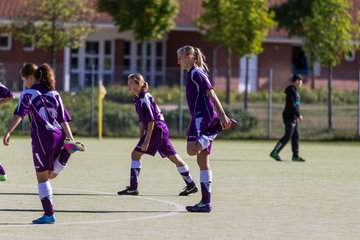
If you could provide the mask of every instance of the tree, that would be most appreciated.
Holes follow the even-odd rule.
[[[277,26],[278,29],[283,29],[287,31],[289,37],[297,36],[298,37],[304,37],[306,32],[304,23],[307,17],[311,16],[312,12],[312,5],[315,0],[288,0],[280,4],[276,4],[270,7],[270,10],[275,12],[275,18],[274,18],[278,25]],[[313,57],[309,53],[310,62],[311,84],[311,88],[314,89],[315,87],[314,64]]]
[[[204,13],[197,19],[196,24],[200,30],[211,41],[217,42],[227,47],[228,54],[227,59],[226,102],[230,104],[230,89],[231,67],[231,60],[232,50],[234,50],[236,55],[240,57],[247,56],[247,66],[251,54],[257,54],[263,51],[262,46],[261,46],[267,35],[268,30],[273,24],[272,15],[268,10],[265,0],[205,0],[203,3]],[[247,67],[246,74],[244,108],[247,109],[248,95],[248,69]]]
[[[52,57],[51,62],[54,69],[56,66],[56,51],[64,48],[68,46],[74,48],[78,47],[85,37],[92,31],[92,27],[90,23],[87,19],[91,19],[92,15],[94,12],[90,6],[88,6],[86,0],[44,0],[40,1],[36,0],[25,0],[23,13],[15,17],[13,22],[9,30],[15,38],[25,44],[28,44],[34,42],[36,48],[50,48]]]
[[[160,39],[164,33],[170,31],[174,26],[174,18],[178,11],[178,4],[177,0],[98,0],[98,6],[99,10],[109,13],[113,18],[113,20],[118,27],[119,32],[123,32],[129,30],[133,31],[135,39],[142,42],[142,73],[145,74],[145,60],[144,62],[146,41],[153,39]]]
[[[275,12],[274,20],[278,23],[278,29],[283,29],[287,30],[289,36],[304,36],[305,32],[305,28],[304,24],[305,18],[311,15],[312,4],[314,0],[288,0],[280,4],[276,4],[270,7],[270,10]]]
[[[304,35],[306,39],[304,47],[305,51],[313,56],[312,61],[320,61],[321,64],[329,69],[328,82],[328,128],[332,129],[332,71],[333,67],[339,64],[344,55],[346,55],[354,49],[353,37],[354,29],[351,22],[352,18],[349,12],[351,6],[347,0],[329,0],[325,1],[319,0],[314,0],[312,7],[311,15],[305,19],[304,25],[306,30]]]

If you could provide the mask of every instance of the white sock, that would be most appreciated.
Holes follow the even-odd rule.
[[[200,183],[203,183],[206,187],[209,193],[210,192],[211,192],[212,173],[212,170],[204,170],[200,171]]]
[[[141,168],[141,161],[136,160],[132,160],[131,164],[131,168],[136,168],[134,169]]]
[[[184,165],[176,168],[181,175],[185,182],[190,183],[194,182],[193,181],[192,177],[189,171],[189,168],[187,164]],[[187,175],[183,175],[182,173],[187,173]]]
[[[54,168],[53,172],[57,174],[58,174],[62,171],[63,171],[66,166],[65,166],[60,163],[58,157],[54,162]]]
[[[45,181],[47,182],[39,183],[38,186],[39,194],[39,198],[42,199],[46,197],[50,200],[51,204],[52,202],[52,198],[53,194],[51,185],[49,181]]]

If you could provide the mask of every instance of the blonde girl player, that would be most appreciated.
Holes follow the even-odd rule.
[[[140,159],[143,154],[154,156],[158,151],[162,158],[166,157],[175,164],[179,173],[185,182],[186,186],[179,194],[181,196],[186,196],[193,193],[196,193],[198,190],[189,172],[189,168],[182,158],[177,154],[169,138],[169,131],[162,113],[151,94],[147,92],[148,88],[148,83],[146,82],[141,74],[130,74],[128,78],[128,85],[129,89],[135,96],[135,109],[139,117],[140,139],[134,150],[132,151],[131,158],[132,158],[130,174],[130,186],[123,190],[118,192],[119,195],[138,195],[138,180],[141,167],[141,163]]]
[[[187,132],[187,153],[192,156],[196,155],[198,164],[200,169],[200,178],[202,197],[201,202],[193,206],[187,206],[186,209],[190,212],[210,212],[212,208],[210,204],[211,198],[212,171],[210,167],[209,157],[212,143],[218,133],[228,128],[237,126],[237,122],[233,119],[228,118],[224,111],[222,106],[217,96],[214,91],[207,74],[208,68],[205,62],[205,57],[202,53],[199,48],[189,46],[185,46],[177,49],[178,64],[188,72],[186,83],[186,95],[189,109],[191,116],[191,120]]]
[[[8,102],[13,100],[14,98],[13,94],[7,87],[0,83],[0,105]],[[1,164],[0,165],[0,181],[6,181],[7,177],[5,171],[5,170]]]
[[[21,77],[25,84],[27,89],[22,92],[20,98],[17,108],[15,110],[13,119],[9,126],[7,131],[4,136],[3,141],[4,145],[9,145],[10,135],[27,113],[30,120],[32,144],[33,162],[35,167],[38,186],[39,195],[44,212],[44,216],[32,221],[35,224],[46,224],[55,223],[55,218],[52,197],[53,197],[52,188],[49,180],[54,178],[65,168],[70,156],[70,152],[63,146],[65,138],[74,139],[70,127],[68,123],[71,119],[63,103],[59,94],[55,89],[55,79],[54,72],[48,64],[44,64],[37,68],[36,64],[27,64],[20,70]]]

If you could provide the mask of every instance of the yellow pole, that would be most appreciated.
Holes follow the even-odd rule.
[[[99,81],[98,90],[99,88],[98,95],[98,139],[101,140],[102,138],[103,125],[102,127],[103,120],[102,118],[103,116],[103,99],[106,93],[106,90],[103,85],[101,80]]]

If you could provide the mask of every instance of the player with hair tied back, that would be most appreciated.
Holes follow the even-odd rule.
[[[283,112],[283,120],[285,127],[285,133],[284,135],[275,146],[273,150],[270,154],[270,157],[277,161],[282,161],[279,155],[280,152],[290,139],[291,138],[293,156],[292,157],[292,161],[301,162],[305,162],[305,159],[299,156],[299,139],[298,122],[303,121],[303,117],[300,113],[300,96],[298,90],[302,85],[303,80],[301,74],[294,74],[291,79],[292,83],[285,89],[286,99],[285,108]]]
[[[228,118],[224,111],[222,106],[208,78],[208,68],[205,62],[205,57],[199,48],[188,46],[183,46],[177,50],[178,63],[181,68],[188,71],[186,83],[186,95],[191,118],[187,132],[187,151],[189,155],[197,155],[197,160],[200,170],[200,178],[202,197],[201,202],[193,206],[187,206],[186,209],[190,212],[210,212],[212,208],[210,204],[211,198],[212,171],[210,167],[209,155],[210,155],[212,143],[219,132],[228,128],[237,126],[237,122],[233,119]]]
[[[162,158],[166,157],[175,164],[179,173],[182,177],[186,185],[182,192],[179,193],[180,196],[186,196],[193,193],[196,193],[198,190],[190,174],[188,165],[184,161],[176,152],[169,138],[169,131],[162,113],[151,94],[147,92],[148,88],[148,83],[146,82],[141,74],[130,74],[128,78],[128,85],[129,89],[135,96],[135,109],[139,118],[140,140],[131,154],[130,185],[124,190],[118,192],[119,195],[138,195],[138,180],[141,168],[141,163],[140,159],[143,154],[154,156],[158,151]]]
[[[3,104],[8,103],[6,102],[12,101],[15,97],[14,98],[13,94],[7,87],[0,83],[0,105]],[[7,176],[5,172],[5,170],[1,164],[0,165],[0,181],[5,181],[7,180]]]
[[[32,145],[33,161],[37,178],[39,195],[44,212],[44,216],[32,221],[35,224],[50,224],[55,222],[54,211],[52,197],[53,197],[52,188],[49,180],[55,178],[65,167],[70,157],[71,150],[67,150],[64,146],[65,137],[74,140],[70,127],[68,123],[71,119],[65,107],[59,94],[55,89],[55,79],[54,72],[48,64],[44,64],[38,67],[34,64],[26,64],[20,71],[21,77],[25,84],[26,88],[21,94],[18,105],[14,112],[14,116],[3,139],[4,145],[9,145],[10,141],[10,136],[13,131],[26,115],[28,114],[30,120]]]

